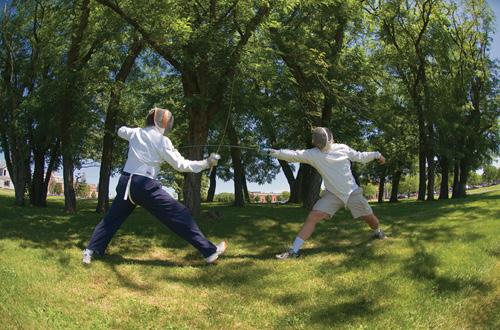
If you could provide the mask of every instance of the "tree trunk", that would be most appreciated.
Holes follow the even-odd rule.
[[[440,160],[440,164],[441,172],[442,177],[440,187],[440,193],[439,198],[440,200],[449,198],[448,192],[449,168],[449,163],[447,158],[443,156]]]
[[[116,76],[114,85],[111,91],[104,127],[105,131],[103,142],[99,180],[98,187],[98,201],[96,209],[96,213],[103,213],[107,211],[109,207],[109,185],[113,159],[114,140],[117,127],[117,119],[120,112],[120,101],[122,88],[134,65],[136,59],[140,53],[143,47],[142,42],[136,38],[131,45],[129,51]]]
[[[433,201],[434,199],[434,193],[435,173],[435,164],[434,157],[432,153],[429,153],[427,159],[428,166],[427,169],[428,170],[427,175],[428,180],[427,185],[427,201]]]
[[[41,151],[40,149],[34,148],[33,151],[33,157],[34,167],[31,185],[30,190],[30,202],[33,206],[42,207],[46,207],[46,194],[44,199],[45,173],[45,150]]]
[[[299,164],[299,169],[292,188],[291,191],[290,200],[289,198],[289,203],[301,204],[303,201],[303,185],[305,168],[305,164]]]
[[[388,201],[393,202],[397,202],[398,200],[399,185],[402,173],[400,170],[395,170],[392,176],[392,186],[390,200]]]
[[[193,145],[197,146],[206,144],[208,133],[208,122],[207,113],[204,109],[194,108],[189,108],[189,114],[188,137],[187,141],[188,145]],[[201,208],[201,173],[186,173],[184,176],[183,192],[184,202],[194,216],[199,215]],[[203,160],[203,147],[194,147],[187,150],[187,158],[191,160]]]
[[[25,196],[26,188],[28,188],[31,171],[30,168],[30,159],[29,152],[23,151],[26,146],[25,141],[21,141],[20,136],[15,136],[14,138],[16,142],[9,159],[12,161],[12,175],[11,179],[15,189],[15,205],[20,206],[25,206]]]
[[[216,165],[215,167],[213,167],[210,173],[209,187],[207,195],[207,202],[213,202],[214,200],[215,193],[216,189],[217,167]]]
[[[28,178],[26,170],[23,167],[22,169],[23,165],[18,163],[18,166],[22,167],[14,171],[15,184],[14,185],[14,180],[12,180],[15,190],[15,205],[18,206],[24,206],[25,204],[25,194],[28,182]]]
[[[423,119],[423,115],[419,115],[419,146],[419,177],[418,194],[417,199],[422,201],[425,200],[426,188],[426,180],[427,182],[426,173],[426,159],[425,146],[426,142],[425,127]]]
[[[33,146],[33,165],[34,167],[30,190],[30,202],[33,206],[42,207],[47,207],[47,202],[48,187],[52,173],[57,165],[59,154],[59,145],[58,141],[55,141],[50,148],[47,148],[42,151]],[[45,165],[47,157],[47,152],[49,151],[47,168],[45,171]]]
[[[243,184],[243,192],[245,200],[247,203],[251,203],[251,201],[248,189],[246,177],[245,173],[245,169],[243,169],[242,186]]]
[[[320,174],[312,167],[310,165],[304,164],[304,172],[302,180],[303,184],[302,189],[303,207],[307,209],[307,210],[311,210],[314,205],[320,197],[319,194],[321,189],[322,179]]]
[[[288,162],[282,160],[278,160],[279,163],[286,178],[289,185],[290,192],[290,196],[288,202],[289,203],[299,203],[298,200],[298,195],[297,193],[298,187],[296,184],[296,178],[295,178],[292,170]]]
[[[101,161],[99,177],[98,188],[98,200],[96,208],[96,213],[102,213],[106,212],[109,208],[109,189],[110,179],[112,167],[112,160],[114,139],[112,135],[106,132],[103,140],[103,147],[101,157]],[[106,123],[104,127],[108,126]],[[106,118],[106,122],[109,120]]]
[[[379,181],[378,198],[378,203],[383,203],[384,199],[385,187],[385,180],[386,182],[385,171],[381,176]]]
[[[460,171],[458,189],[458,197],[461,198],[466,197],[467,193],[466,191],[467,189],[466,187],[468,178],[469,170],[468,163],[464,157],[460,162]]]
[[[243,185],[244,171],[241,159],[241,148],[232,148],[231,146],[230,151],[232,161],[234,176],[234,193],[235,197],[234,206],[242,207],[244,204]],[[235,146],[239,146],[239,140],[237,134],[235,130],[232,122],[230,122],[228,126],[228,136],[230,144]]]
[[[63,180],[65,203],[65,212],[70,213],[76,213],[76,194],[74,184],[74,176],[73,178],[74,170],[74,163],[70,152],[63,153]]]
[[[90,56],[85,58],[81,58],[81,51],[84,44],[85,32],[88,26],[90,11],[90,0],[82,0],[82,2],[74,4],[75,10],[79,11],[79,15],[75,17],[71,33],[71,40],[67,54],[66,68],[67,78],[60,105],[60,137],[63,162],[63,173],[65,206],[65,211],[69,213],[76,213],[76,195],[74,187],[74,164],[77,153],[73,142],[74,130],[78,129],[78,125],[74,124],[75,102],[75,91],[81,89],[76,87],[78,86],[77,75],[87,61],[90,60]]]
[[[17,171],[16,180],[17,184],[14,186],[15,190],[15,205],[18,206],[24,206],[25,204],[25,192],[27,181],[26,177],[24,175],[21,171]]]
[[[460,179],[459,172],[460,174],[459,165],[459,160],[455,160],[454,169],[454,174],[452,192],[452,197],[453,199],[461,197],[459,195],[459,177]]]

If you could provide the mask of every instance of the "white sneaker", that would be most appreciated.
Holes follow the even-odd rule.
[[[95,252],[89,249],[85,249],[83,252],[83,255],[82,262],[87,265],[91,263],[92,256],[94,253]]]
[[[205,258],[205,261],[209,264],[213,263],[217,260],[220,255],[223,255],[227,247],[227,243],[224,241],[223,241],[216,245],[216,252],[215,252],[211,255]]]

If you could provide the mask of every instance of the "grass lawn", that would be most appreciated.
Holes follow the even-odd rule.
[[[78,215],[65,215],[62,199],[50,199],[48,209],[13,207],[13,194],[0,189],[0,327],[4,329],[91,329],[109,328],[120,329],[283,329],[359,328],[402,329],[434,328],[445,329],[500,329],[500,185],[462,200],[439,201],[431,203],[411,201],[373,206],[390,238],[385,241],[371,241],[369,228],[343,210],[332,220],[321,223],[312,239],[307,242],[300,259],[281,261],[273,259],[274,254],[285,250],[298,232],[307,212],[299,207],[283,205],[275,206],[258,205],[236,208],[220,205],[205,205],[204,210],[217,209],[223,216],[218,220],[209,220],[206,215],[198,218],[199,227],[215,242],[227,238],[229,249],[216,266],[206,266],[196,251],[176,237],[142,209],[137,209],[120,230],[110,245],[107,256],[86,267],[81,264],[81,252],[100,216],[94,213],[95,201],[80,201]]]

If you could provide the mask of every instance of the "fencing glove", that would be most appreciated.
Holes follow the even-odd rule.
[[[221,156],[219,154],[215,153],[211,153],[209,157],[207,159],[208,163],[210,168],[216,166],[217,166],[219,159],[220,161]]]

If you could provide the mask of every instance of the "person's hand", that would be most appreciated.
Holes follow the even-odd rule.
[[[221,156],[219,154],[215,153],[211,153],[209,157],[207,159],[208,163],[210,168],[216,166],[217,166],[219,159],[220,161]]]
[[[379,164],[381,165],[385,164],[386,160],[384,156],[383,157],[382,153],[378,159]]]

